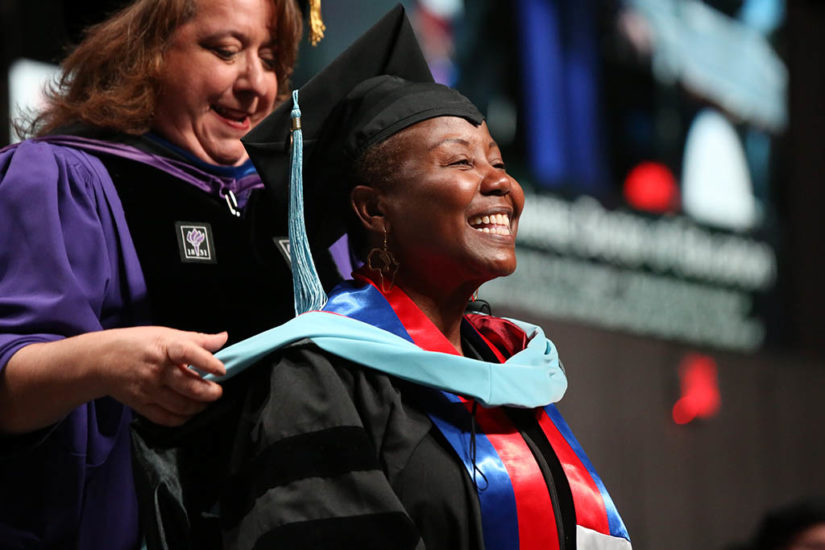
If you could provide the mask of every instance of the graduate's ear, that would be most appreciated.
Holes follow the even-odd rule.
[[[351,203],[354,210],[363,227],[369,231],[383,234],[386,223],[382,206],[380,193],[376,188],[364,185],[357,185],[352,190],[350,196]]]

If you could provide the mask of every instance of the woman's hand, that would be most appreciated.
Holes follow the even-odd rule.
[[[223,390],[219,384],[205,380],[188,366],[218,376],[225,375],[225,366],[212,354],[226,343],[227,333],[207,334],[181,331],[162,327],[136,327],[108,331],[113,338],[107,343],[103,360],[97,363],[98,376],[103,383],[102,390],[105,395],[110,395],[152,421],[162,425],[175,426],[182,424],[221,396]]]
[[[108,394],[156,423],[170,426],[179,425],[220,397],[222,390],[218,384],[204,380],[187,365],[218,376],[225,374],[225,367],[211,354],[226,343],[227,333],[209,334],[181,331],[163,327],[134,327],[99,331],[48,343],[30,344],[15,353],[0,374],[0,432],[23,433],[45,427],[59,420],[77,406]]]

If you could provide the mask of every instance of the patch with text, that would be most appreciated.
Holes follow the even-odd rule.
[[[185,263],[216,263],[216,259],[212,231],[210,224],[203,222],[179,222],[175,223],[178,244],[181,261]]]

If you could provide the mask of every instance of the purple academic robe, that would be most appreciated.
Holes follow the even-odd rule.
[[[95,157],[75,149],[42,142],[25,142],[0,153],[0,370],[12,355],[24,345],[110,328],[148,323],[145,306],[146,286],[115,187],[103,164]],[[59,548],[131,550],[139,543],[136,495],[132,476],[129,426],[132,411],[109,397],[80,406],[54,426],[24,436],[0,436],[0,548]]]

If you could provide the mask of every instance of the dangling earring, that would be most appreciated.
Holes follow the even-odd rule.
[[[370,250],[367,259],[367,265],[369,269],[378,272],[382,292],[387,293],[391,291],[393,287],[396,274],[400,265],[388,248],[388,231],[386,225],[384,227],[384,235],[383,248],[374,248]],[[386,288],[385,277],[389,278],[389,288]]]

